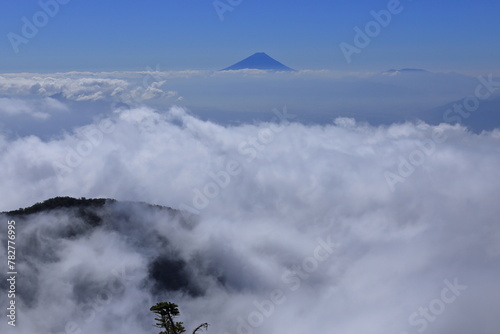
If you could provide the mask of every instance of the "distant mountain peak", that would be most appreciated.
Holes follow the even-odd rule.
[[[401,69],[390,69],[384,72],[385,73],[391,74],[400,73],[406,73],[410,72],[412,73],[419,72],[429,72],[423,69],[407,68],[403,68]]]
[[[234,70],[251,69],[265,70],[276,71],[295,71],[295,70],[279,62],[263,52],[258,52],[228,67],[221,70],[222,71]]]

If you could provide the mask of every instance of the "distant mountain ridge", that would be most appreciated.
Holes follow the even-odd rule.
[[[265,53],[263,52],[258,52],[228,67],[221,70],[222,71],[236,70],[249,69],[268,70],[273,71],[297,71],[289,67],[274,59]]]
[[[385,73],[402,73],[400,72],[407,73],[419,73],[428,72],[428,71],[423,69],[409,68],[403,68],[401,69],[390,69],[386,71],[382,72]]]
[[[466,127],[473,132],[478,134],[484,131],[491,131],[497,128],[500,128],[500,95],[497,94],[485,100],[481,101],[477,108],[473,111],[469,112],[464,108],[464,99],[457,100],[431,109],[419,112],[414,115],[414,118],[425,122],[432,125],[437,125],[441,123],[456,124],[460,124]],[[463,114],[458,113],[456,110],[460,110],[461,107]]]
[[[162,224],[164,228],[179,231],[189,234],[197,223],[196,217],[192,215],[186,217],[183,212],[166,206],[155,205],[142,202],[122,201],[106,198],[89,198],[55,197],[25,208],[0,213],[5,218],[23,222],[16,225],[16,232],[24,237],[15,243],[23,250],[23,256],[18,258],[19,264],[38,263],[43,266],[49,261],[54,263],[62,261],[57,251],[60,244],[64,243],[69,246],[79,242],[89,246],[89,239],[102,233],[111,238],[117,236],[127,244],[129,250],[138,252],[145,249],[151,254],[146,260],[147,275],[144,279],[145,286],[154,294],[178,291],[195,297],[205,293],[207,287],[197,284],[194,272],[200,272],[199,263],[191,263],[183,258],[179,250],[172,246],[172,240],[158,233],[157,224]],[[36,305],[40,295],[36,292],[43,288],[43,282],[39,281],[35,267],[31,267],[19,274],[19,279],[31,282],[30,287],[19,290],[19,299],[30,306]],[[95,287],[95,283],[89,276],[69,282],[75,290],[89,291]],[[213,276],[212,271],[207,270],[202,273],[207,277]],[[7,289],[6,282],[0,282],[0,289]],[[60,278],[63,273],[55,272],[50,275]],[[5,234],[0,236],[0,242],[4,242]],[[85,294],[79,294],[80,298],[86,299]],[[38,225],[38,229],[31,228]]]
[[[74,198],[66,196],[62,197],[56,197],[45,200],[45,201],[36,203],[29,207],[9,211],[1,212],[3,214],[15,216],[16,215],[28,215],[60,209],[78,209],[97,208],[102,207],[107,204],[117,203],[117,200],[108,198],[87,198],[83,197],[79,198]],[[150,203],[138,202],[132,202],[145,207],[174,211],[177,211],[169,207],[149,204]],[[124,204],[128,202],[120,202]]]

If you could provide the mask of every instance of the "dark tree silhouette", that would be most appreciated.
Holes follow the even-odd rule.
[[[182,322],[175,322],[173,318],[180,314],[178,307],[175,303],[167,302],[160,302],[149,309],[160,317],[154,319],[158,322],[153,326],[166,329],[158,334],[180,334],[186,332]],[[199,329],[208,329],[208,323],[203,323],[193,330],[192,334],[195,334]]]

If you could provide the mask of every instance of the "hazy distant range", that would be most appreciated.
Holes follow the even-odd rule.
[[[435,125],[443,122],[464,124],[474,131],[490,130],[500,126],[500,117],[498,111],[500,107],[500,79],[484,75],[480,77],[453,73],[435,73],[420,69],[385,69],[371,73],[341,73],[331,70],[299,70],[290,68],[264,53],[259,52],[222,70],[202,70],[164,71],[160,66],[137,72],[25,74],[0,75],[0,114],[4,115],[3,126],[11,135],[22,135],[35,134],[43,137],[89,123],[98,115],[108,114],[117,108],[129,108],[145,105],[166,112],[173,105],[184,107],[199,118],[223,124],[238,124],[272,120],[276,117],[272,110],[285,108],[295,116],[294,121],[306,124],[331,124],[337,117],[347,117],[374,125],[421,120]],[[467,112],[467,118],[453,110],[455,104],[462,105],[473,102],[473,112]],[[488,93],[488,98],[472,100],[478,87]],[[30,105],[41,112],[26,112]],[[489,87],[484,87],[484,82],[489,82]]]

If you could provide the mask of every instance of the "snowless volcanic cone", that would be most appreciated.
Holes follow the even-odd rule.
[[[222,71],[230,70],[253,69],[265,70],[278,71],[296,71],[293,69],[288,67],[264,53],[260,52],[256,53],[229,67],[222,69]]]

